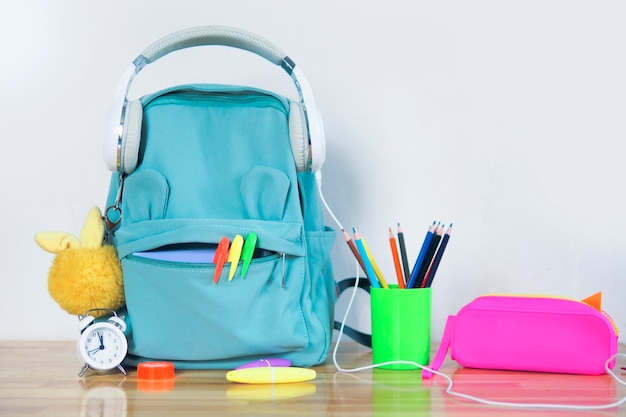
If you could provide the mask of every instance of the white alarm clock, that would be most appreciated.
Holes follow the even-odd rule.
[[[79,330],[81,334],[77,344],[77,352],[79,360],[84,366],[78,375],[82,377],[88,368],[98,372],[105,372],[117,368],[126,376],[126,372],[121,364],[126,356],[128,349],[128,343],[125,335],[126,325],[123,319],[120,318],[115,311],[107,309],[93,309],[86,312],[85,315],[79,315]],[[89,314],[98,310],[105,310],[110,312],[111,316],[105,321],[96,321],[95,317]]]

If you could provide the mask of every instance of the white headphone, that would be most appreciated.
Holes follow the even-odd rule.
[[[123,74],[117,86],[106,132],[104,147],[104,160],[110,170],[129,174],[136,168],[141,140],[143,109],[140,100],[128,100],[127,95],[134,77],[147,65],[174,51],[196,46],[218,45],[236,48],[252,52],[281,67],[289,74],[297,89],[301,101],[291,103],[289,114],[289,128],[291,144],[297,171],[319,171],[325,159],[325,141],[322,118],[316,107],[312,91],[303,73],[290,58],[269,42],[252,34],[233,28],[213,26],[207,26],[187,29],[169,35],[157,41],[143,51],[129,66]]]

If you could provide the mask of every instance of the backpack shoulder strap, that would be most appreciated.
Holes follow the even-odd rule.
[[[451,342],[453,328],[456,316],[449,315],[447,319],[441,343],[435,357],[431,363],[428,368],[435,371],[439,369],[443,363],[447,355]],[[428,379],[432,377],[433,373],[422,368],[422,378]]]

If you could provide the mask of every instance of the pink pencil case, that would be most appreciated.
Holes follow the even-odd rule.
[[[605,373],[605,362],[618,351],[618,332],[613,320],[600,308],[601,294],[599,293],[582,301],[554,297],[532,296],[487,295],[478,297],[465,306],[454,316],[448,317],[440,347],[429,368],[439,370],[449,350],[452,359],[467,368],[544,372],[590,375],[599,375]],[[433,373],[423,370],[423,378],[430,378]],[[613,368],[616,362],[612,360],[608,367]]]

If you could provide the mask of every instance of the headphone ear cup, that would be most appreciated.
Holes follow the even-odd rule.
[[[290,106],[289,123],[289,133],[292,150],[296,166],[297,172],[303,172],[307,170],[309,165],[309,137],[305,119],[304,111],[302,107],[299,103],[292,102]]]
[[[326,159],[326,147],[324,127],[322,116],[318,109],[313,109],[314,113],[309,115],[310,154],[310,161],[308,168],[311,172],[316,172],[320,170]]]
[[[120,154],[120,171],[128,174],[133,172],[137,166],[141,141],[142,128],[143,110],[140,100],[133,100],[128,103],[126,108],[121,147]]]

